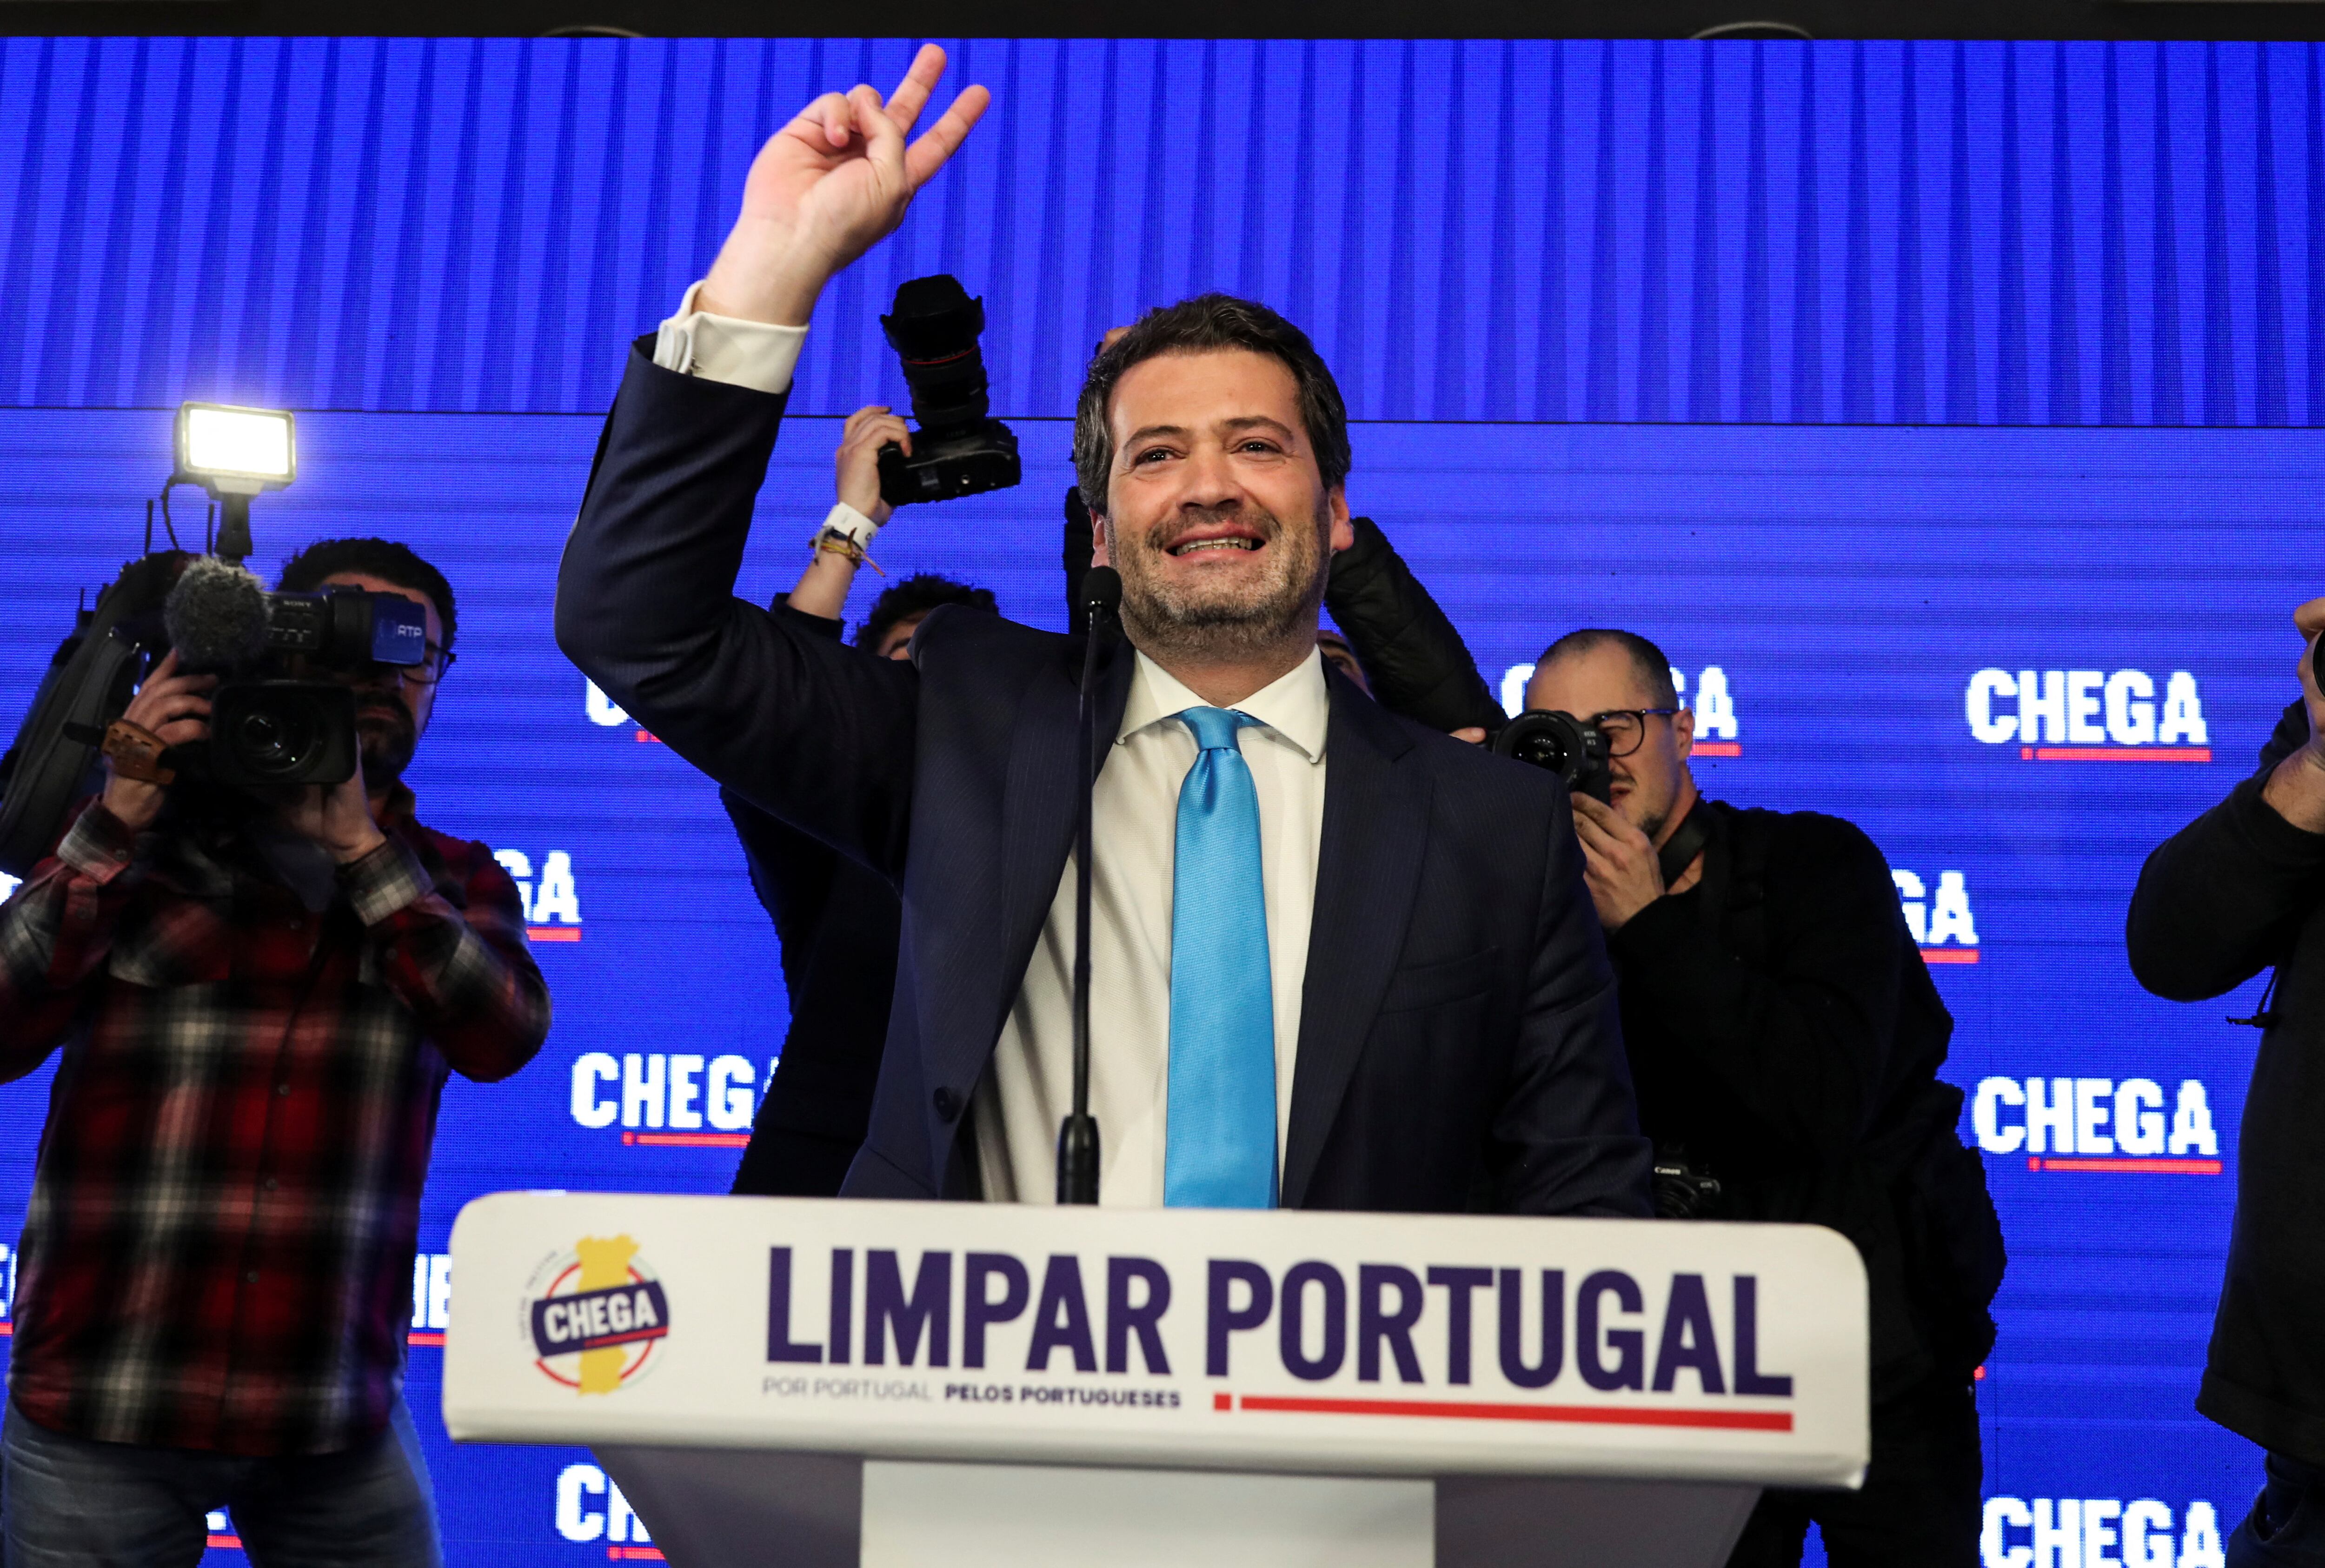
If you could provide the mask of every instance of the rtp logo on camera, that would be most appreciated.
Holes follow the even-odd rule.
[[[536,1269],[523,1298],[519,1332],[542,1374],[583,1396],[612,1393],[648,1371],[670,1330],[670,1309],[663,1285],[640,1257],[640,1245],[627,1234],[608,1238],[581,1238],[570,1251],[550,1255]]]

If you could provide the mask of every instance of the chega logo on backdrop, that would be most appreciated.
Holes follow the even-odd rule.
[[[1998,1495],[1986,1499],[1980,1544],[1981,1568],[2225,1568],[2225,1553],[2216,1509],[2209,1500],[2192,1500],[2186,1505],[2181,1529],[2175,1531],[2173,1508],[2159,1500],[2020,1498]]]
[[[2187,671],[2173,671],[2162,683],[2137,669],[2017,671],[1987,668],[1973,673],[1964,692],[1965,714],[1972,737],[1985,745],[2019,744],[2021,759],[2037,761],[2143,761],[2209,763],[2212,757],[2196,678]]]
[[[625,1146],[739,1147],[746,1146],[764,1084],[772,1081],[776,1060],[769,1059],[764,1081],[752,1059],[736,1054],[710,1055],[680,1053],[629,1053],[618,1058],[605,1052],[588,1052],[576,1058],[570,1071],[570,1112],[575,1123],[590,1129],[611,1128],[618,1120]]]
[[[2029,1170],[2119,1174],[2221,1174],[2223,1166],[2206,1088],[2199,1079],[2182,1080],[2172,1096],[2154,1078],[1988,1077],[1981,1079],[1970,1100],[1970,1123],[1980,1149],[1996,1155],[2024,1154]]]
[[[607,728],[616,728],[632,723],[630,716],[593,682],[585,680],[585,713],[594,726]],[[634,729],[634,739],[640,743],[658,743],[657,738],[641,727]]]
[[[1741,756],[1738,724],[1728,675],[1720,665],[1706,666],[1697,677],[1691,700],[1688,675],[1675,666],[1671,669],[1671,678],[1683,705],[1695,710],[1696,736],[1692,756],[1706,758],[1730,758]],[[1537,666],[1534,663],[1509,665],[1502,676],[1499,694],[1503,707],[1513,718],[1525,710],[1524,691]]]
[[[1979,939],[1962,871],[1946,870],[1937,873],[1934,890],[1922,876],[1909,870],[1893,869],[1892,874],[1908,930],[1928,962],[1962,964],[1978,962]]]
[[[647,1370],[670,1327],[670,1308],[662,1285],[641,1258],[639,1244],[626,1234],[607,1238],[581,1238],[570,1251],[551,1256],[537,1268],[525,1293],[521,1329],[523,1341],[543,1375],[584,1395],[611,1393]]]
[[[581,935],[581,913],[570,853],[563,850],[550,850],[541,859],[537,879],[533,858],[524,851],[510,849],[495,850],[495,858],[516,883],[532,942],[579,942]]]

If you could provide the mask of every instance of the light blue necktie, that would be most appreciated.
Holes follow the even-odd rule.
[[[1271,1208],[1277,1202],[1276,1095],[1274,1016],[1256,793],[1250,769],[1239,751],[1237,731],[1258,721],[1234,710],[1198,706],[1178,714],[1193,734],[1200,752],[1181,789],[1177,812],[1172,930],[1165,1202],[1168,1206]]]

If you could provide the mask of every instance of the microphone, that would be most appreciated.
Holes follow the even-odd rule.
[[[265,654],[270,614],[262,580],[243,567],[215,557],[197,557],[186,566],[164,603],[163,624],[183,672],[201,673],[234,673],[253,665]]]
[[[1078,706],[1080,768],[1077,849],[1076,926],[1077,937],[1073,977],[1073,1094],[1071,1113],[1061,1122],[1057,1153],[1057,1200],[1060,1204],[1096,1205],[1098,1201],[1100,1145],[1098,1125],[1089,1113],[1091,928],[1092,924],[1093,793],[1102,755],[1096,728],[1094,695],[1100,644],[1106,640],[1119,606],[1123,588],[1118,571],[1109,566],[1093,566],[1082,577],[1080,597],[1088,612],[1088,627]]]

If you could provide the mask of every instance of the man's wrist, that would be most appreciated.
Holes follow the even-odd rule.
[[[2319,738],[2315,737],[2283,759],[2272,771],[2262,790],[2264,802],[2291,826],[2309,833],[2325,833],[2325,747],[2320,747]]]

